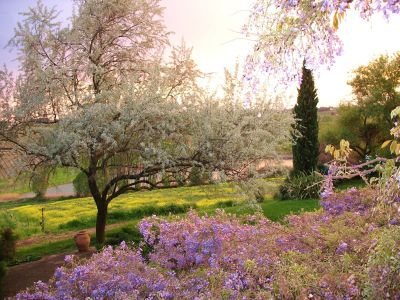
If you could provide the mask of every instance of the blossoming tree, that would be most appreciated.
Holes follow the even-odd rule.
[[[35,170],[62,165],[79,169],[87,175],[88,185],[97,207],[96,240],[100,243],[104,242],[107,212],[110,201],[125,192],[139,189],[143,187],[154,188],[162,187],[162,183],[151,179],[160,174],[170,182],[176,181],[177,175],[186,174],[193,166],[211,171],[218,170],[233,178],[245,174],[246,166],[258,160],[271,156],[280,143],[287,139],[292,117],[284,115],[272,102],[256,101],[246,108],[240,98],[240,83],[233,74],[228,73],[224,96],[220,99],[197,86],[196,81],[201,74],[190,56],[190,50],[183,46],[171,49],[171,60],[165,61],[164,57],[169,35],[162,21],[162,9],[159,5],[159,0],[112,0],[108,1],[90,0],[79,0],[69,27],[64,27],[56,21],[56,11],[39,4],[24,14],[25,20],[17,26],[14,37],[9,44],[19,50],[20,75],[14,83],[15,87],[9,97],[14,104],[2,114],[4,120],[0,136],[24,156],[24,167]]]

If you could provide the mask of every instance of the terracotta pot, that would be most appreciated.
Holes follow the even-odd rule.
[[[90,235],[85,231],[79,231],[74,237],[75,243],[80,253],[81,252],[86,252],[89,250],[90,242]]]

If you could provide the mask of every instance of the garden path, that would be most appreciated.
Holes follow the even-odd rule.
[[[74,188],[72,183],[66,183],[68,184],[59,185],[54,187],[50,187],[47,191],[45,195],[46,198],[52,198],[65,197],[74,196],[75,194]],[[13,193],[0,195],[0,202],[11,201],[20,200],[18,199],[34,198],[35,194],[32,192],[28,193],[20,194]]]

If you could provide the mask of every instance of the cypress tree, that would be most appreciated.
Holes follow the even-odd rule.
[[[315,88],[312,72],[306,68],[304,64],[303,64],[301,85],[298,91],[297,103],[294,108],[294,114],[296,121],[293,127],[302,135],[299,137],[293,136],[294,139],[292,148],[293,158],[293,176],[302,172],[309,174],[317,168],[318,157],[319,153],[318,130],[318,126],[317,105],[318,101],[317,92]]]

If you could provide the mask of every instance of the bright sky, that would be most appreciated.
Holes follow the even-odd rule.
[[[187,45],[193,47],[193,56],[202,71],[213,73],[215,77],[213,84],[223,82],[223,67],[232,68],[237,60],[243,60],[251,47],[250,42],[241,38],[240,31],[241,27],[246,21],[249,7],[252,1],[236,0],[162,0],[162,4],[166,7],[165,14],[165,21],[168,29],[176,33],[172,38],[173,43],[179,44],[183,37]],[[337,59],[337,63],[328,71],[322,71],[316,79],[316,84],[319,95],[319,106],[335,106],[342,100],[351,99],[351,90],[346,82],[351,78],[351,70],[362,64],[366,64],[372,59],[382,54],[391,54],[400,50],[400,41],[399,37],[400,21],[400,16],[392,17],[389,22],[377,15],[369,22],[359,19],[357,15],[350,13],[341,25],[340,32],[345,45],[344,54]],[[18,65],[15,61],[15,53],[10,53],[8,49],[3,49],[13,34],[13,29],[21,17],[17,14],[35,4],[36,0],[0,0],[0,64],[5,64],[12,70],[16,70]],[[73,1],[43,0],[44,3],[51,6],[55,5],[62,10],[61,18],[65,19],[71,14]],[[293,104],[296,98],[286,101]]]

